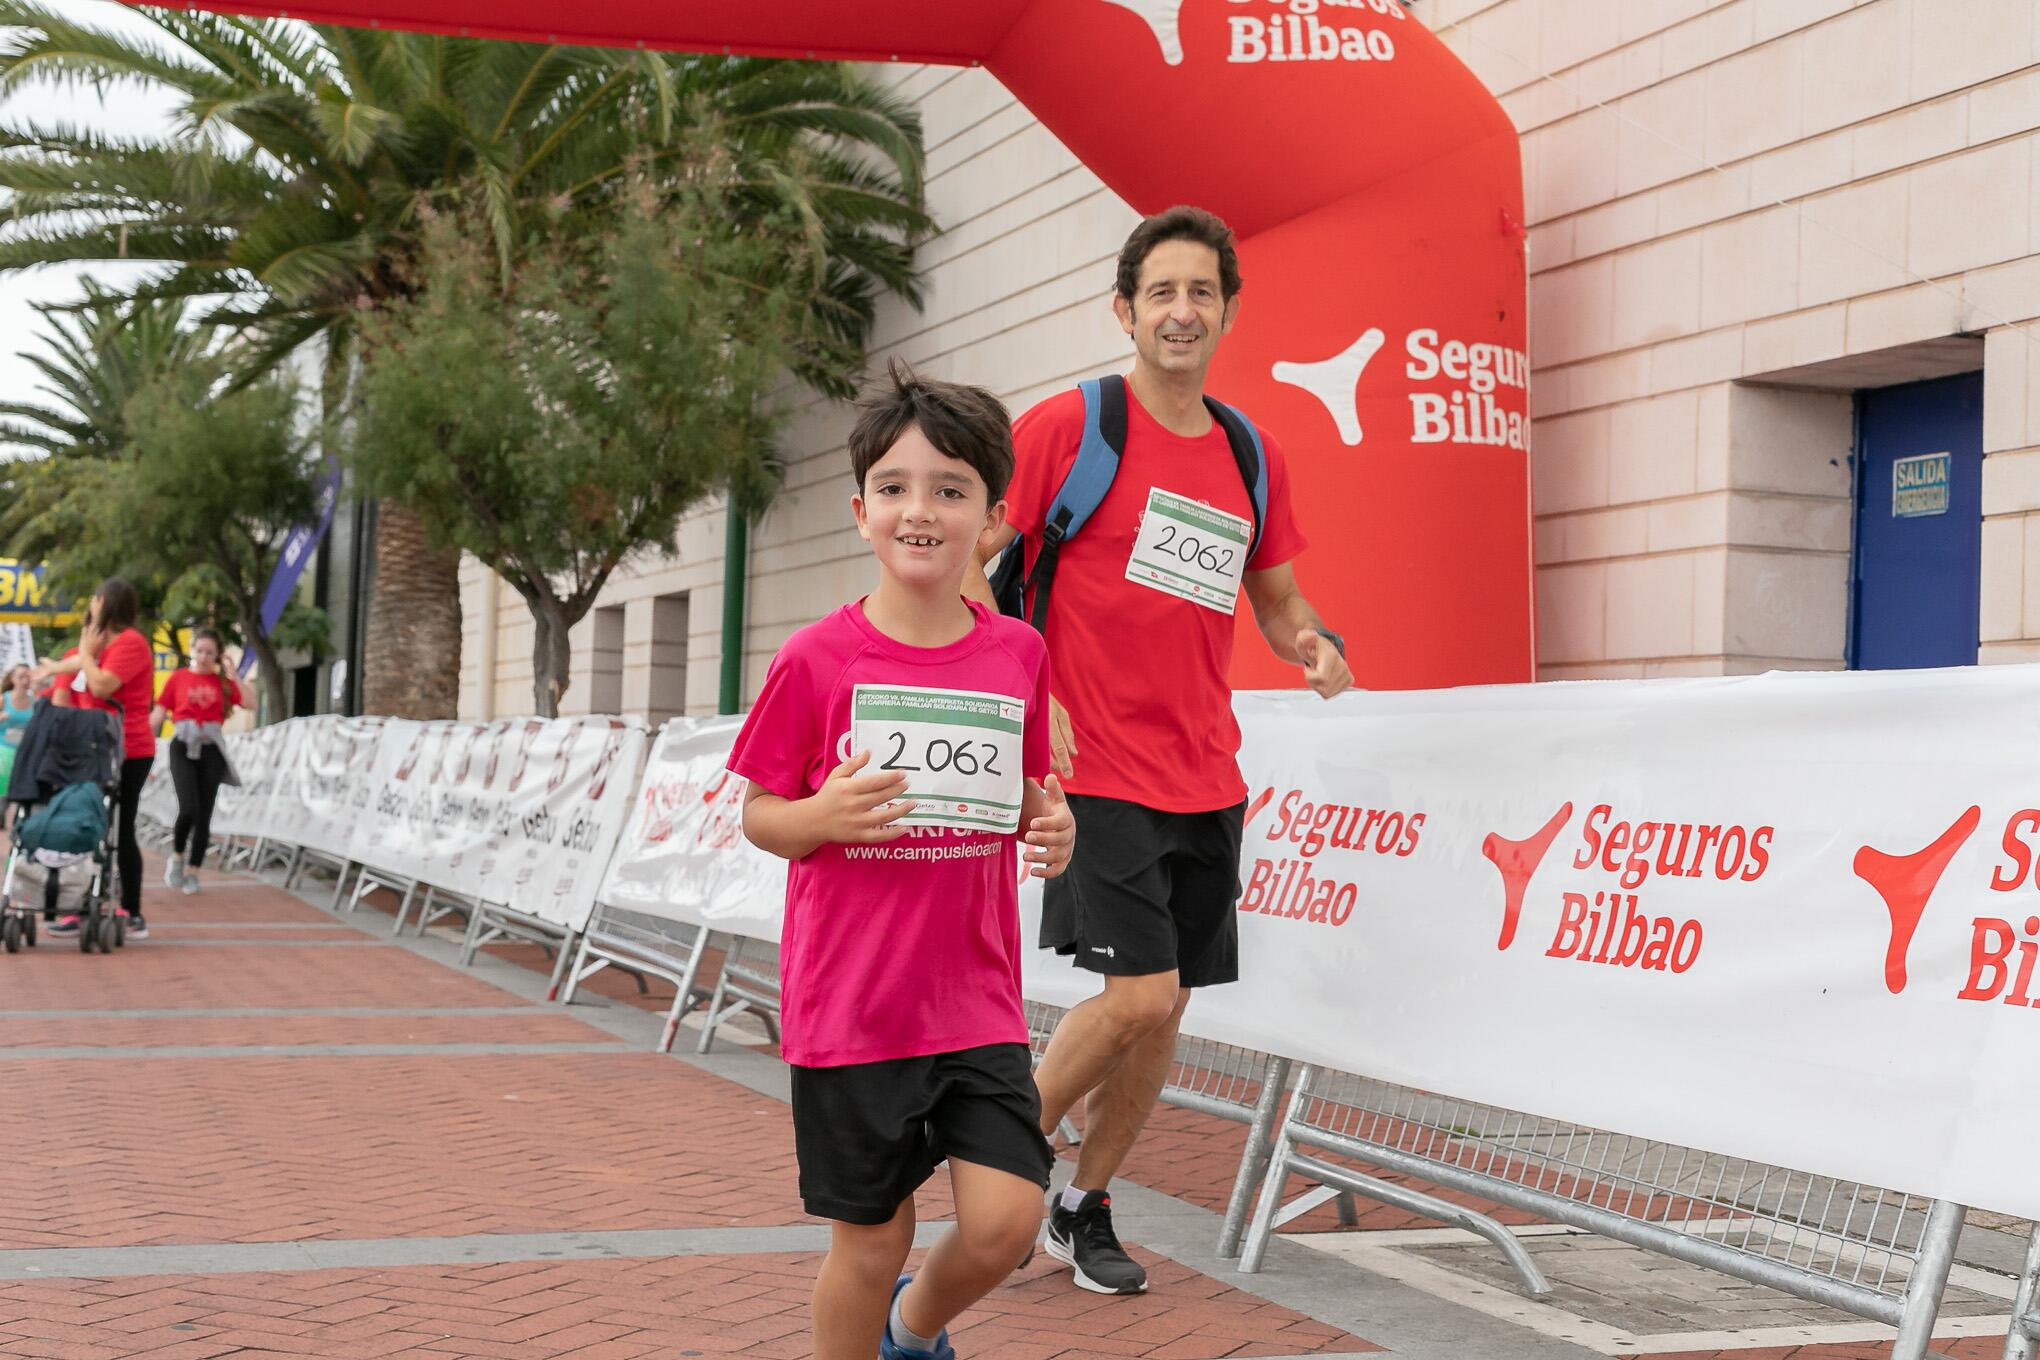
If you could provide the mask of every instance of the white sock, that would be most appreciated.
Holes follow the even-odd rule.
[[[902,1320],[900,1301],[906,1291],[902,1290],[893,1299],[889,1320],[889,1330],[894,1345],[901,1348],[926,1353],[934,1352],[938,1338],[921,1336],[911,1331]]]
[[[1087,1191],[1071,1185],[1062,1192],[1060,1203],[1062,1208],[1068,1211],[1073,1212],[1080,1208]]]

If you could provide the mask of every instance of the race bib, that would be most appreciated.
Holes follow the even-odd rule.
[[[1228,615],[1233,614],[1252,535],[1252,521],[1158,488],[1152,488],[1125,573],[1128,580]]]
[[[1017,830],[1023,793],[1022,750],[1025,702],[1008,695],[928,688],[858,684],[852,693],[851,749],[872,752],[870,769],[904,772],[908,780],[907,797],[916,801],[916,808],[901,820],[904,824],[1007,833]]]

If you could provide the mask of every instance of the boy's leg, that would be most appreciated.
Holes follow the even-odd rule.
[[[889,1223],[874,1225],[833,1222],[830,1249],[821,1266],[814,1294],[814,1360],[875,1360],[888,1319],[894,1287],[912,1247],[915,1224],[914,1202],[909,1196]]]
[[[917,1335],[933,1337],[1014,1271],[1038,1235],[1044,1209],[1041,1185],[1031,1178],[953,1158],[949,1162],[957,1219],[956,1227],[935,1245],[900,1300],[901,1320]]]

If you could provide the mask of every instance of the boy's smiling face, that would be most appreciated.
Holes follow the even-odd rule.
[[[996,532],[1004,524],[1005,502],[989,504],[985,481],[968,463],[940,452],[916,426],[909,426],[867,473],[860,493],[851,499],[860,535],[871,544],[884,572],[905,585],[923,589],[959,590],[968,561],[982,539]]]

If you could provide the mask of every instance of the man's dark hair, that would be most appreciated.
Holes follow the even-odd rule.
[[[115,632],[134,626],[139,614],[139,601],[135,587],[124,578],[111,577],[102,582],[95,593],[99,601],[96,621],[103,630]]]
[[[853,470],[861,494],[868,472],[910,428],[916,428],[937,450],[970,466],[986,484],[989,505],[1004,498],[1015,464],[1009,413],[996,396],[981,387],[920,378],[903,362],[895,358],[888,366],[888,381],[859,403],[860,415],[848,438]]]
[[[1184,240],[1209,246],[1218,254],[1221,300],[1229,302],[1242,288],[1233,232],[1222,219],[1203,209],[1188,205],[1179,205],[1144,219],[1128,237],[1118,257],[1115,288],[1118,295],[1132,302],[1138,289],[1141,269],[1148,255],[1159,245],[1170,240]]]

